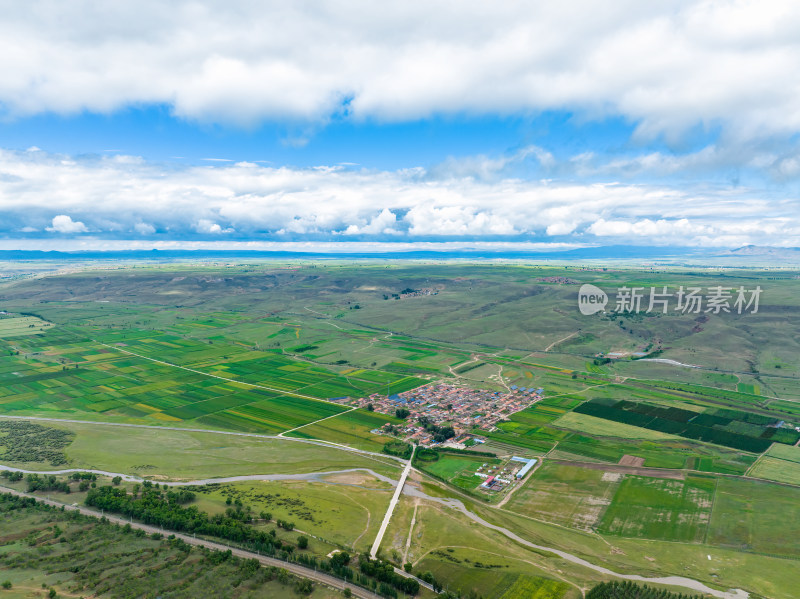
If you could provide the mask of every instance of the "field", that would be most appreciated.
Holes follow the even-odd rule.
[[[800,489],[753,481],[748,481],[720,479],[707,539],[709,543],[772,555],[782,555],[796,557],[800,551]]]
[[[568,412],[553,422],[553,426],[577,431],[592,435],[634,439],[658,440],[663,439],[674,439],[678,436],[602,419],[576,412]]]
[[[290,430],[345,411],[342,407],[324,400],[349,394],[361,395],[379,390],[386,378],[400,390],[420,383],[414,378],[370,371],[336,372],[274,353],[250,351],[240,347],[211,347],[207,344],[168,335],[139,332],[103,335],[103,341],[89,340],[63,327],[58,335],[33,339],[24,345],[13,346],[15,353],[0,360],[0,406],[5,414],[79,418],[93,420],[218,429],[272,434]]]
[[[425,471],[466,491],[473,491],[485,480],[474,474],[483,464],[488,464],[490,469],[501,464],[502,460],[485,457],[474,457],[453,455],[444,453],[439,456],[438,460],[431,462],[418,462],[418,466]]]
[[[289,436],[300,438],[310,438],[345,444],[361,449],[372,451],[380,451],[389,438],[371,432],[387,423],[399,425],[402,421],[392,416],[361,410],[354,410],[337,417],[306,426],[289,434]]]
[[[375,459],[331,448],[288,440],[276,440],[176,430],[129,428],[89,424],[47,422],[48,427],[54,427],[74,433],[74,439],[64,450],[67,461],[58,468],[93,469],[131,474],[157,480],[195,480],[209,478],[262,474],[296,474],[355,468],[367,468],[392,477],[399,471],[396,463],[388,459]],[[3,464],[37,470],[54,469],[49,462],[26,462],[2,461]]]
[[[763,456],[759,460],[749,471],[749,475],[753,477],[776,481],[800,486],[800,463],[789,461],[768,456]]]
[[[626,475],[618,487],[597,528],[599,532],[614,535],[687,542],[702,542],[705,538],[706,530],[710,518],[716,482],[713,478],[688,477],[684,480],[668,480]]]
[[[545,456],[541,466],[500,508],[466,493],[479,484],[475,468],[494,459],[443,454],[437,462],[418,464],[411,483],[431,494],[429,498],[403,496],[380,550],[386,558],[432,572],[451,588],[499,599],[517,596],[575,599],[603,575],[530,548],[436,501],[457,498],[473,513],[532,542],[569,551],[592,562],[635,575],[686,575],[724,588],[739,587],[771,599],[793,599],[799,574],[800,460],[794,427],[800,425],[800,318],[800,280],[796,271],[689,267],[564,266],[517,263],[331,262],[142,264],[116,269],[89,269],[0,285],[0,366],[0,414],[159,426],[167,429],[116,428],[98,424],[46,422],[46,426],[69,432],[49,457],[12,446],[15,464],[42,471],[63,457],[62,467],[93,468],[162,480],[269,474],[296,474],[363,468],[396,478],[397,462],[299,442],[316,439],[379,453],[390,438],[377,432],[384,424],[403,425],[396,417],[342,407],[337,398],[397,393],[434,380],[504,391],[514,386],[545,389],[543,400],[503,421],[495,431],[472,430],[489,441],[480,448],[507,455]],[[197,501],[211,512],[223,514],[231,497],[270,511],[316,537],[318,551],[340,546],[368,549],[388,501],[389,487],[361,471],[311,481],[239,482],[206,488]],[[577,288],[586,281],[603,287],[752,286],[757,282],[767,289],[757,314],[599,314],[584,318],[575,307]],[[185,429],[203,429],[287,436],[296,440],[226,436]],[[655,470],[648,477],[610,467],[625,459]],[[399,298],[401,289],[435,288],[436,294]],[[696,368],[628,357],[646,353]],[[745,475],[787,483],[781,485],[748,479]]]
[[[592,530],[613,498],[622,478],[620,475],[608,476],[602,471],[561,464],[546,460],[542,465],[514,494],[507,505],[507,509],[545,521],[580,530]]]
[[[0,316],[0,339],[4,339],[21,336],[39,334],[53,326],[53,324],[32,316],[4,317]]]

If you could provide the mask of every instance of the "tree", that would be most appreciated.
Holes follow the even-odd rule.
[[[299,536],[297,540],[297,545],[299,549],[307,549],[309,544],[309,539],[305,536]]]
[[[113,485],[117,486],[121,484],[122,478],[121,476],[114,476],[112,480]]]
[[[371,412],[374,411],[374,405],[371,403],[370,402],[367,406],[367,410]]]
[[[408,562],[404,564],[404,569],[407,573],[411,573],[412,572],[413,564],[409,562]]]
[[[313,586],[312,582],[308,579],[301,579],[295,584],[295,589],[298,594],[310,595],[313,590]]]
[[[398,408],[395,413],[396,417],[401,419],[405,419],[410,415],[410,411],[408,409],[402,408]]]
[[[350,588],[348,587],[346,587],[343,592],[344,596],[348,598],[352,597],[352,592]]]
[[[7,580],[2,583],[2,588],[7,590],[12,588],[12,584],[10,580]]]

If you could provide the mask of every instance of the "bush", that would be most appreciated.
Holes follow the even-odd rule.
[[[2,583],[2,588],[6,590],[10,589],[12,588],[12,584],[10,580],[7,580]]]
[[[297,540],[297,545],[299,549],[307,549],[309,544],[309,539],[305,536],[299,536]]]

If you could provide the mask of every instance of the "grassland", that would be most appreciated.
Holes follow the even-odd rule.
[[[601,471],[545,461],[535,474],[527,479],[523,487],[519,488],[506,505],[507,509],[545,521],[580,530],[592,530],[611,501],[622,477],[619,475],[607,476]]]
[[[614,437],[626,439],[642,439],[651,440],[674,439],[679,437],[670,434],[606,420],[592,416],[575,412],[568,412],[553,422],[554,427],[569,429],[591,435]]]
[[[264,568],[255,568],[236,558],[221,559],[205,549],[183,547],[170,542],[137,535],[118,526],[101,523],[97,520],[36,506],[10,510],[0,508],[0,579],[11,582],[11,589],[0,591],[3,597],[29,598],[45,597],[52,588],[58,597],[92,596],[115,597],[149,596],[158,588],[158,596],[167,598],[212,596],[238,598],[272,597],[282,599],[297,597],[294,587],[298,578]],[[310,598],[331,599],[342,595],[315,584]]]
[[[627,475],[620,484],[597,527],[598,531],[607,534],[686,542],[700,542],[705,539],[706,531],[711,514],[716,482],[714,478],[689,477],[685,480],[669,480]]]
[[[478,469],[484,464],[488,464],[488,468],[496,467],[501,464],[502,460],[485,457],[475,457],[446,454],[440,454],[438,460],[431,462],[418,462],[418,467],[427,472],[461,489],[468,491],[473,491],[485,480],[475,474]],[[489,473],[487,468],[483,474]]]
[[[796,558],[800,552],[800,531],[797,526],[800,521],[800,489],[753,481],[720,479],[717,491],[707,539],[708,543],[771,555],[782,555]]]
[[[298,481],[234,483],[216,486],[198,495],[197,508],[212,514],[224,512],[227,506],[226,502],[229,497],[251,507],[256,515],[264,511],[270,512],[274,521],[278,519],[294,523],[296,529],[291,535],[295,537],[301,532],[313,535],[318,545],[313,550],[323,556],[335,549],[343,547],[357,553],[369,550],[377,532],[391,496],[392,488],[369,475],[355,474],[333,476],[326,482],[308,482]]]
[[[789,447],[791,428],[800,422],[798,395],[800,376],[800,281],[794,272],[691,268],[644,270],[493,264],[322,263],[318,264],[176,265],[80,272],[0,287],[0,310],[31,314],[56,326],[0,339],[0,413],[174,426],[176,433],[126,430],[117,438],[86,426],[64,451],[71,463],[142,475],[181,478],[254,473],[330,470],[358,464],[386,474],[397,470],[380,462],[292,443],[225,438],[179,430],[183,428],[208,428],[321,439],[379,452],[387,438],[370,432],[395,418],[364,411],[346,412],[329,398],[398,392],[436,378],[503,390],[510,384],[545,388],[545,399],[501,424],[486,446],[504,454],[549,455],[575,462],[617,463],[625,454],[643,458],[647,467],[686,470],[684,481],[616,475],[547,461],[501,510],[469,503],[482,516],[543,544],[562,548],[622,571],[640,574],[679,574],[780,599],[792,598],[799,575],[796,521],[799,489],[736,478],[748,474],[797,484],[795,448]],[[410,559],[460,588],[499,598],[508,593],[561,593],[557,580],[567,579],[566,598],[597,579],[595,574],[523,548],[441,506],[422,501],[410,547]],[[588,281],[609,289],[621,286],[751,286],[770,279],[758,314],[580,315],[575,308],[576,285]],[[342,484],[283,483],[317,520],[336,530],[333,541],[346,545],[374,524],[380,508]],[[719,443],[719,438],[685,438],[659,424],[607,419],[574,411],[584,402],[616,405],[622,400],[660,417],[667,413],[752,439],[766,439],[757,447]],[[404,553],[414,507],[405,497],[389,532],[386,551]],[[603,360],[598,356],[612,351],[631,352],[660,347],[660,356],[699,367],[689,368],[641,360]],[[448,458],[434,467],[453,487],[465,489],[472,464]],[[436,287],[438,295],[394,300],[392,294],[404,288]],[[336,513],[331,488],[366,506],[370,517],[353,503]],[[217,510],[224,495],[215,491],[201,501]],[[561,275],[579,283],[558,284],[547,279]],[[271,508],[288,519],[292,514],[287,505]],[[780,432],[763,419],[788,423]],[[371,529],[355,544],[365,548]],[[338,516],[353,530],[339,529]]]
[[[39,334],[44,332],[54,325],[37,317],[30,316],[6,317],[0,316],[0,339],[7,339],[22,336]]]
[[[74,438],[65,450],[67,463],[58,468],[84,468],[131,474],[158,480],[189,480],[259,474],[296,474],[356,468],[367,468],[392,477],[399,471],[393,460],[374,459],[342,450],[288,440],[275,440],[179,430],[128,428],[90,424],[48,422],[47,425],[74,433]],[[8,465],[37,470],[54,469],[48,462],[24,462],[2,461]]]

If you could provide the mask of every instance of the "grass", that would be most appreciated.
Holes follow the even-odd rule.
[[[220,560],[207,550],[196,548],[186,551],[166,540],[158,540],[128,532],[115,525],[103,524],[98,520],[36,506],[9,510],[7,505],[0,503],[0,569],[3,579],[12,582],[12,589],[0,591],[4,597],[43,597],[48,589],[54,589],[59,597],[71,597],[97,595],[114,597],[151,595],[155,589],[160,597],[171,598],[194,596],[221,596],[241,599],[267,596],[282,599],[297,597],[293,587],[296,577],[280,575],[277,571],[264,568],[246,569],[243,561],[236,558]],[[310,598],[331,599],[342,595],[315,584]]]
[[[615,535],[686,542],[700,542],[704,540],[711,513],[716,482],[714,478],[689,477],[685,480],[670,480],[626,475],[621,483],[597,528],[602,533]]]
[[[749,476],[791,484],[800,486],[800,462],[797,462],[769,456],[763,456],[759,460],[749,472]]]
[[[521,514],[576,529],[591,530],[599,520],[615,493],[621,476],[604,476],[602,471],[555,463],[546,460],[526,482],[524,486],[516,490],[505,507]]]
[[[213,487],[199,494],[196,504],[200,510],[211,514],[224,512],[226,508],[226,498],[230,497],[252,507],[254,513],[271,512],[273,520],[280,519],[294,523],[296,529],[314,536],[327,548],[323,555],[340,546],[350,548],[354,552],[368,551],[374,540],[390,499],[392,488],[368,475],[352,474],[328,478],[329,484],[297,481],[232,483]]]
[[[15,337],[39,334],[49,329],[53,324],[36,317],[30,316],[22,316],[18,317],[0,317],[0,339],[14,338]]]
[[[73,423],[46,423],[74,433],[76,438],[64,449],[69,464],[59,468],[88,468],[130,474],[162,480],[190,480],[241,475],[266,474],[294,474],[356,468],[367,468],[389,476],[397,476],[398,468],[389,460],[377,460],[337,449],[288,440],[273,440],[179,430],[147,429]],[[53,468],[47,463],[9,463],[13,465],[45,470]]]
[[[678,436],[602,419],[589,415],[572,412],[568,412],[553,422],[552,426],[573,430],[591,435],[614,437],[626,439],[644,439],[651,440],[674,439]]]
[[[486,479],[476,476],[476,471],[484,464],[495,466],[502,464],[502,460],[485,457],[477,457],[460,456],[449,454],[441,454],[436,462],[417,462],[418,467],[458,487],[468,491],[473,491]],[[487,474],[488,470],[483,472]]]
[[[334,418],[306,426],[287,435],[292,437],[324,440],[335,443],[346,444],[361,449],[380,452],[389,438],[370,432],[381,427],[387,423],[398,425],[404,421],[392,416],[359,409],[348,412]]]
[[[709,543],[772,555],[784,555],[796,558],[800,551],[800,489],[755,481],[740,480],[721,478],[719,482],[707,539]]]

